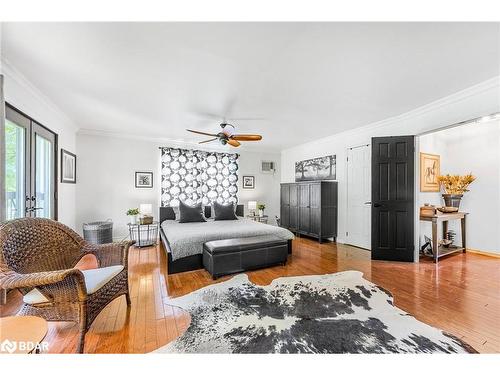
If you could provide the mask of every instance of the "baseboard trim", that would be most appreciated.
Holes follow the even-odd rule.
[[[480,250],[467,248],[466,251],[467,252],[474,253],[482,255],[496,258],[500,258],[500,253],[495,253],[491,252],[483,251]]]

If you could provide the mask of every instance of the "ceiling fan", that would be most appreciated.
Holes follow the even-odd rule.
[[[208,143],[217,140],[223,145],[229,144],[234,147],[240,147],[240,141],[260,141],[262,138],[262,136],[257,134],[234,134],[235,128],[233,125],[226,122],[222,122],[219,126],[223,129],[221,131],[215,134],[208,133],[195,130],[186,129],[187,131],[198,134],[209,136],[214,138],[199,142],[200,144],[204,143]]]

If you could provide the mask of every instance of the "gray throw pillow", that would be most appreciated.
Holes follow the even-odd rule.
[[[234,204],[232,203],[227,205],[223,205],[216,202],[215,201],[213,205],[214,211],[214,219],[215,221],[224,220],[238,220],[236,214],[235,216],[235,211]]]
[[[202,205],[203,204],[199,203],[194,206],[191,206],[186,204],[181,201],[179,204],[179,223],[198,222],[206,222],[206,221],[203,215],[202,209]]]

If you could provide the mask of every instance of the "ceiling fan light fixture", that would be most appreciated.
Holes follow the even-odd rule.
[[[195,130],[187,129],[186,130],[192,133],[213,137],[212,139],[208,139],[198,143],[208,143],[217,140],[224,146],[224,145],[228,144],[234,147],[238,147],[241,145],[240,141],[260,141],[262,138],[262,136],[257,134],[235,134],[235,126],[224,121],[220,125],[222,131],[216,134],[209,133]]]

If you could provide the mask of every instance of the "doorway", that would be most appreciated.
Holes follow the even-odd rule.
[[[370,250],[371,240],[371,167],[371,151],[369,143],[363,145],[349,148],[347,152],[347,172],[348,176],[347,183],[347,221],[346,242],[350,245]]]
[[[25,217],[39,217],[57,219],[57,135],[45,127],[7,103],[6,108],[5,135],[6,155],[6,174],[5,179],[6,197],[5,201],[6,207],[6,219],[10,220]]]
[[[463,250],[498,256],[500,253],[500,114],[496,113],[420,134],[418,138],[418,159],[420,166],[417,170],[417,197],[416,206],[417,210],[427,204],[423,216],[416,226],[418,237],[418,248],[422,250],[421,259],[437,260],[442,257],[445,261]],[[459,213],[442,213],[442,206],[451,206],[450,202],[446,203],[443,198],[446,189],[438,183],[437,177],[450,175],[457,179],[472,173],[475,179],[467,188],[465,192],[457,191],[448,193],[462,194],[459,200],[452,209]],[[433,226],[428,216],[438,216],[439,224]],[[462,214],[466,215],[463,221],[458,217]]]

